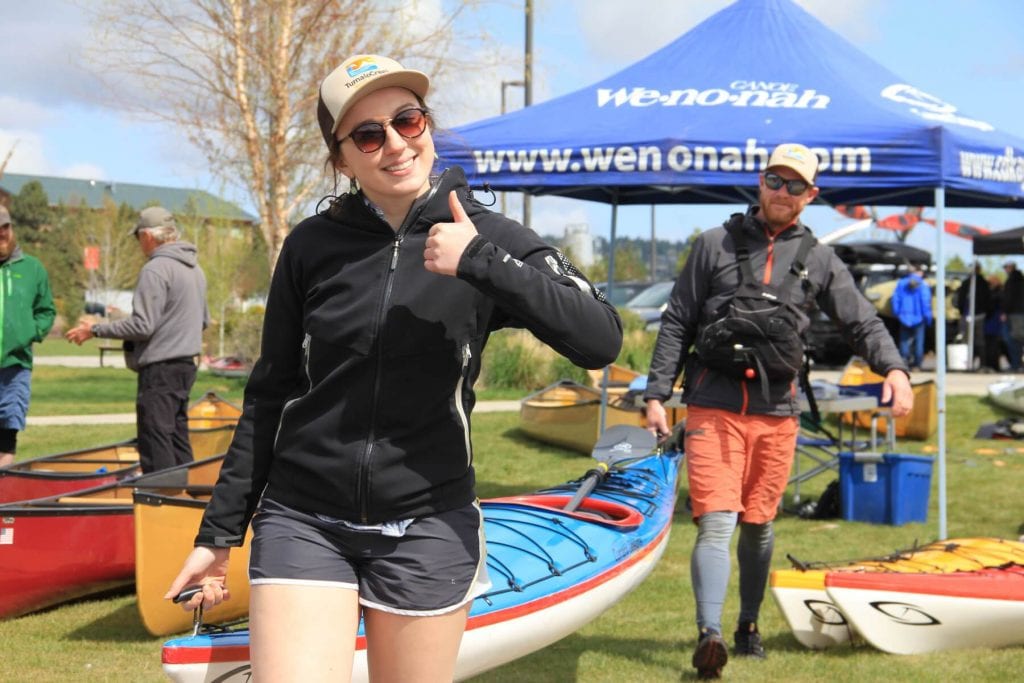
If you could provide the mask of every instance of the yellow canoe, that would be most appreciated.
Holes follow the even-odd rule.
[[[189,426],[189,436],[195,460],[226,452],[234,435],[234,431],[242,412],[240,407],[223,399],[213,392],[208,392],[188,408]]]
[[[609,388],[627,388],[633,380],[642,374],[624,366],[614,364],[607,366],[608,374],[608,384]],[[597,369],[595,370],[587,370],[587,374],[590,379],[592,387],[599,389],[601,388],[604,376],[604,369]]]
[[[1000,566],[1007,563],[1024,563],[1024,543],[994,538],[965,538],[938,541],[918,549],[899,552],[888,557],[834,565],[815,563],[812,568],[776,570],[770,574],[770,587],[774,599],[797,640],[807,648],[822,649],[856,641],[860,638],[844,615],[828,596],[825,586],[825,577],[830,572],[864,572],[945,573]]]
[[[520,406],[520,428],[528,435],[542,442],[560,446],[589,455],[600,434],[601,390],[587,387],[568,380],[562,380],[524,398]],[[645,427],[645,417],[642,409],[637,403],[636,396],[625,387],[611,387],[608,391],[608,402],[605,413],[605,428],[621,424]],[[685,409],[670,410],[669,420],[673,424],[685,417]]]
[[[928,439],[937,429],[937,385],[933,380],[913,384],[914,404],[912,411],[906,416],[895,418],[895,437],[923,440]],[[873,372],[865,361],[856,357],[850,360],[839,379],[838,384],[846,386],[858,386],[868,384],[880,384],[885,378]],[[841,416],[845,425],[856,423],[857,427],[870,428],[871,411],[859,412],[845,413]],[[878,418],[877,430],[881,433],[885,433],[888,418],[883,415]]]
[[[136,490],[133,508],[135,543],[135,580],[138,611],[143,625],[150,634],[159,636],[186,631],[192,627],[192,614],[162,597],[180,569],[182,562],[191,550],[208,497],[168,496]],[[236,621],[247,616],[249,607],[249,586],[247,573],[251,535],[250,530],[242,547],[232,549],[227,582],[230,592],[230,599],[203,614],[205,624]]]

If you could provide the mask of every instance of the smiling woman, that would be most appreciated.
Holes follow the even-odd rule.
[[[387,680],[451,680],[470,605],[489,588],[469,426],[485,342],[498,328],[523,326],[575,364],[593,370],[614,361],[622,342],[621,321],[567,258],[530,231],[476,201],[459,167],[436,173],[428,76],[380,55],[355,55],[322,81],[317,116],[332,168],[349,180],[350,192],[328,200],[325,210],[295,226],[284,243],[267,299],[262,348],[246,387],[246,408],[196,537],[196,545],[165,597],[176,597],[190,584],[202,587],[182,600],[187,608],[212,607],[230,596],[225,582],[230,548],[241,546],[251,520],[250,599],[253,668],[260,680],[346,680],[352,673],[356,632],[362,612],[371,677]]]

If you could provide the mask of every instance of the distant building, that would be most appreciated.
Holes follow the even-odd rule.
[[[588,223],[579,223],[565,225],[564,245],[572,254],[572,259],[578,266],[588,267],[594,264],[594,250],[593,239],[590,234]]]
[[[0,179],[0,203],[9,206],[11,196],[17,195],[26,184],[36,180],[41,184],[52,206],[85,206],[98,210],[103,208],[105,200],[110,199],[117,205],[126,204],[136,210],[140,210],[155,203],[165,207],[176,215],[194,213],[207,220],[225,220],[238,225],[257,223],[258,219],[230,202],[200,189],[176,188],[118,182],[106,180],[88,180],[47,176],[19,174],[5,172]]]

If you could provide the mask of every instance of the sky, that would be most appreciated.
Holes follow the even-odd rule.
[[[0,89],[0,156],[16,145],[7,170],[11,172],[205,189],[231,198],[252,212],[251,204],[208,175],[201,155],[184,143],[181,133],[165,125],[141,120],[105,106],[98,78],[83,68],[83,51],[93,42],[87,19],[79,4],[91,0],[36,0],[30,3],[2,0],[6,39],[0,43],[0,63],[10,65]],[[799,0],[798,4],[905,81],[1014,136],[1024,140],[1024,2],[1018,0]],[[533,0],[534,103],[588,86],[659,49],[726,5],[729,0],[650,0],[641,3],[616,0]],[[507,66],[475,73],[474,99],[440,112],[445,126],[453,126],[501,113],[501,81],[521,80],[525,24],[522,0],[500,0],[477,19],[490,30]],[[561,237],[566,224],[588,223],[592,234],[608,236],[612,211],[607,204],[544,197],[532,199],[531,227],[543,234]],[[683,240],[695,230],[718,226],[736,206],[657,206],[655,221],[658,238]],[[1024,211],[946,209],[946,218],[997,230],[1024,225]],[[619,236],[650,237],[651,207],[620,207],[618,223]],[[850,223],[828,207],[811,207],[803,217],[819,236]],[[945,253],[970,257],[970,242],[950,236],[944,238]],[[936,233],[923,226],[912,233],[910,243],[933,250]],[[522,89],[507,88],[508,110],[522,106]],[[513,219],[522,216],[518,197],[509,195],[507,207]],[[453,0],[417,0],[423,5],[440,5],[424,12],[428,16]],[[878,229],[849,238],[889,238],[889,233]],[[879,207],[880,216],[901,212],[904,207]]]

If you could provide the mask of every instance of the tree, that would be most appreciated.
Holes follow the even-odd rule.
[[[649,278],[647,266],[639,247],[633,244],[617,244],[615,251],[615,273],[614,280],[618,282],[640,280],[645,280]],[[594,282],[608,281],[608,260],[603,257],[596,261],[587,271],[588,277]]]
[[[24,185],[11,201],[10,211],[13,223],[16,228],[19,242],[31,245],[36,248],[45,241],[45,231],[53,222],[53,212],[49,204],[49,199],[40,181],[30,181]]]
[[[962,273],[971,271],[971,269],[964,261],[959,254],[955,254],[947,260],[946,270]]]
[[[691,234],[687,239],[683,247],[679,252],[676,264],[676,272],[678,273],[682,268],[688,258],[697,239],[701,232],[700,228],[694,228]]]
[[[118,205],[107,197],[101,209],[95,210],[86,205],[58,206],[54,213],[54,228],[51,234],[56,236],[45,249],[45,260],[55,295],[60,301],[58,308],[67,320],[75,320],[81,312],[87,295],[94,296],[99,303],[110,304],[109,296],[111,292],[133,288],[145,258],[130,232],[137,219],[137,212],[125,203]],[[84,263],[84,252],[87,247],[99,248],[99,269],[87,270]]]
[[[199,260],[207,281],[207,302],[214,322],[206,334],[216,334],[216,356],[235,355],[245,357],[247,353],[233,344],[234,348],[227,349],[225,345],[231,342],[226,336],[232,321],[240,311],[244,300],[258,292],[265,292],[270,282],[266,266],[265,248],[258,233],[244,227],[240,227],[222,219],[204,219],[196,204],[190,200],[188,208],[177,216],[183,238],[199,246]],[[245,344],[258,349],[258,344]],[[258,327],[255,331],[257,343],[259,331]]]
[[[323,181],[326,152],[315,120],[319,83],[344,56],[362,53],[386,54],[431,74],[435,85],[469,65],[454,41],[471,42],[454,29],[456,19],[476,2],[465,0],[441,11],[438,3],[422,1],[371,0],[185,0],[169,3],[158,0],[110,0],[94,5],[94,26],[99,40],[91,55],[94,66],[109,81],[113,74],[127,77],[120,106],[134,105],[154,116],[177,126],[205,155],[212,173],[228,183],[240,184],[256,209],[272,269],[293,219],[310,201]]]
[[[15,140],[4,157],[3,161],[0,164],[0,178],[2,178],[9,162],[19,141]]]

